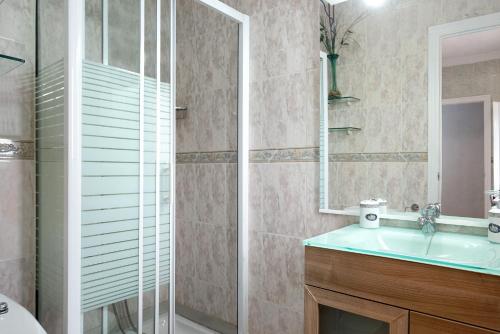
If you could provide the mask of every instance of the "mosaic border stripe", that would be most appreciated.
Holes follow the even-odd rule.
[[[176,162],[181,164],[192,163],[237,163],[238,159],[237,151],[222,151],[220,152],[202,152],[180,153],[176,153]]]
[[[18,140],[4,139],[0,139],[0,160],[34,160],[34,141]]]
[[[288,149],[250,150],[250,162],[255,163],[290,162],[319,162],[319,148],[292,148]],[[345,153],[329,154],[329,162],[428,162],[428,152],[398,152],[396,153]],[[34,142],[30,141],[20,140],[0,139],[0,160],[7,160],[16,159],[29,160],[34,159]],[[237,151],[222,151],[220,152],[201,152],[177,153],[177,163],[237,163]]]
[[[293,148],[291,149],[250,150],[250,163],[257,163],[288,162],[319,162],[319,148],[301,148],[299,149]],[[183,164],[190,163],[237,163],[238,159],[237,151],[224,151],[220,152],[201,152],[179,153],[176,154],[177,163]]]
[[[319,162],[320,152],[318,147],[311,148],[268,149],[264,150],[250,150],[250,163],[272,163],[295,162]],[[428,162],[428,152],[396,152],[394,153],[338,153],[329,155],[329,162]],[[177,163],[237,163],[237,151],[223,151],[221,152],[203,152],[177,153]]]
[[[298,148],[276,149],[258,150],[254,150],[250,151],[250,162],[255,163],[267,163],[290,162],[319,162],[319,158],[320,154],[318,146],[313,148]]]
[[[394,153],[345,153],[329,154],[329,162],[428,162],[428,156],[427,152],[396,152]]]

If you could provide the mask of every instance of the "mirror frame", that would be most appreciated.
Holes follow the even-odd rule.
[[[428,34],[428,181],[430,175],[438,175],[441,168],[441,138],[440,134],[441,118],[442,82],[442,62],[441,41],[446,38],[500,27],[500,12],[492,14],[485,15],[430,27]],[[348,216],[359,216],[358,213],[344,210],[332,209],[328,207],[329,184],[328,169],[329,165],[328,134],[328,104],[327,83],[327,70],[326,53],[320,52],[320,178],[320,213]],[[456,225],[488,228],[488,219],[481,219],[468,217],[448,216],[441,216],[437,221],[441,224]],[[497,131],[493,143],[495,168],[494,173],[494,180],[495,188],[499,188],[500,184],[500,150],[500,139]],[[391,213],[380,215],[381,219],[408,221],[416,221],[419,213]],[[439,198],[440,182],[428,182],[428,202],[437,202]],[[495,125],[500,121],[499,108],[494,107],[492,118]]]

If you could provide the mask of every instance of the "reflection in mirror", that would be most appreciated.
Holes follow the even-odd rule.
[[[427,199],[426,190],[426,138],[424,128],[426,83],[423,77],[422,60],[426,55],[424,50],[418,50],[418,55],[408,58],[402,52],[401,39],[417,37],[393,32],[401,27],[394,17],[398,16],[410,18],[413,14],[408,10],[420,6],[417,1],[405,9],[393,5],[389,2],[378,8],[369,7],[364,1],[346,1],[335,6],[335,18],[340,30],[347,26],[353,25],[347,45],[339,44],[335,75],[331,75],[332,67],[327,48],[323,47],[325,53],[323,57],[321,94],[321,180],[322,184],[321,201],[322,211],[358,214],[360,201],[373,198],[382,198],[388,201],[388,212],[396,212],[400,215],[416,216],[412,211],[425,204]],[[344,98],[329,99],[331,78],[338,78],[337,87]],[[404,80],[412,84],[405,88],[411,95],[401,92]],[[414,129],[412,137],[405,138],[408,128]],[[402,61],[408,62],[408,74],[402,73],[406,68]],[[404,117],[403,110],[407,110],[411,117]]]
[[[444,214],[448,215],[479,218],[486,218],[491,205],[486,192],[494,188],[494,163],[499,163],[493,159],[493,136],[498,130],[498,124],[492,123],[493,115],[492,102],[500,101],[500,28],[482,31],[445,38],[442,42],[442,83],[441,134],[441,170],[436,181],[440,189],[440,200]]]
[[[359,216],[359,202],[368,199],[387,199],[387,214],[381,218],[415,221],[421,208],[429,203],[442,202],[443,214],[439,221],[484,226],[491,203],[485,191],[500,188],[498,102],[500,98],[500,46],[500,2],[487,0],[476,6],[457,6],[451,1],[392,1],[379,8],[368,7],[363,0],[350,0],[336,4],[333,11],[336,23],[340,30],[356,21],[350,32],[350,42],[336,49],[334,67],[329,56],[330,50],[322,44],[321,88],[320,179],[320,212]],[[342,98],[329,99],[332,77],[337,81],[337,88]],[[328,22],[326,13],[321,13],[320,21]]]

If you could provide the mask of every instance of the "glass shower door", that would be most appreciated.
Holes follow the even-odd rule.
[[[171,11],[173,0],[37,0],[36,124],[37,212],[37,317],[44,328],[51,334],[78,333],[169,333],[171,309],[171,254],[172,160],[172,116],[173,107],[171,89]]]
[[[84,333],[158,333],[163,324],[162,333],[168,333],[168,320],[168,301],[170,265],[170,150],[171,118],[169,44],[170,39],[169,22],[170,1],[154,0],[86,0],[85,27],[85,55],[83,63],[82,100],[82,306]]]

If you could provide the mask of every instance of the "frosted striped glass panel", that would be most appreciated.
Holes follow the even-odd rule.
[[[139,253],[139,160],[140,156],[139,91],[139,74],[109,66],[85,61],[83,67],[82,157],[82,311],[86,312],[103,306],[134,297],[138,295]],[[155,209],[156,191],[155,187],[156,139],[156,79],[145,78],[144,111],[144,256],[143,270],[144,276],[144,291],[155,288]],[[159,236],[163,246],[160,250],[160,264],[163,281],[168,280],[169,260],[169,232],[164,232]],[[169,120],[170,88],[168,84],[161,84],[161,119]],[[160,212],[163,225],[169,225],[167,205]],[[159,142],[169,144],[169,129],[164,129]],[[168,198],[169,194],[167,186],[160,191],[161,198]]]
[[[36,79],[36,112],[35,117],[36,139],[36,201],[37,239],[37,291],[38,317],[45,329],[50,333],[62,333],[63,325],[63,292],[65,272],[64,263],[64,197],[65,193],[64,182],[64,61],[61,60],[40,70]]]

